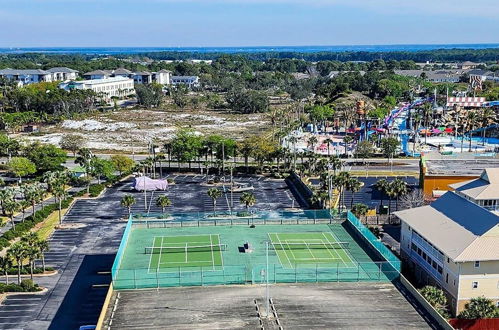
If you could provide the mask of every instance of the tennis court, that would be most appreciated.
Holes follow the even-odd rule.
[[[219,235],[210,234],[208,235],[192,235],[170,236],[157,236],[153,238],[152,245],[144,248],[144,253],[150,255],[149,262],[149,272],[166,272],[171,271],[171,268],[186,267],[202,267],[206,269],[212,268],[213,271],[219,267],[223,267],[222,250],[225,250],[225,245],[221,244]]]
[[[343,267],[350,267],[354,266],[354,262],[348,252],[349,242],[341,242],[336,238],[332,232],[305,232],[303,233],[269,233],[272,248],[276,253],[281,264],[285,268],[308,267],[311,265],[330,266],[333,264],[339,264]]]

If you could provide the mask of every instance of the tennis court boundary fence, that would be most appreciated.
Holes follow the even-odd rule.
[[[113,277],[113,287],[118,290],[189,286],[222,285],[245,284],[266,284],[266,265],[262,264],[249,266],[239,265],[234,266],[226,265],[217,270],[210,267],[179,267],[166,272],[160,271],[152,272],[147,268],[127,269],[120,269]],[[346,267],[338,262],[335,266],[313,265],[297,265],[293,268],[284,268],[281,264],[269,264],[269,283],[308,283],[331,282],[386,282],[395,280],[399,275],[388,262],[359,262]]]

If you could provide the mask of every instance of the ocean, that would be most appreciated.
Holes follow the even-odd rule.
[[[307,53],[330,52],[382,52],[405,51],[411,52],[432,50],[439,49],[482,49],[499,48],[499,43],[490,43],[486,44],[425,44],[391,45],[349,45],[327,46],[274,46],[234,47],[38,47],[16,48],[0,48],[0,54],[44,53],[53,54],[76,54],[99,55],[133,54],[149,52],[180,52],[203,53],[250,53],[273,52],[294,52]]]

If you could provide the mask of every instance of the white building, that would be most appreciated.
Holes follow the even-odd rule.
[[[171,84],[175,86],[180,85],[185,85],[190,88],[197,87],[200,85],[198,76],[172,76],[171,79]]]
[[[53,81],[53,75],[51,72],[39,69],[29,69],[25,70],[13,69],[8,68],[0,70],[0,76],[4,77],[7,79],[16,81],[20,86],[34,83],[45,82],[49,82]]]
[[[401,255],[405,268],[410,270],[421,284],[427,284],[439,287],[446,293],[453,314],[459,314],[471,298],[483,296],[492,300],[499,306],[499,217],[496,212],[499,201],[499,169],[486,169],[479,179],[451,185],[455,190],[446,193],[430,205],[399,211],[394,213],[401,221]]]
[[[74,80],[77,78],[78,72],[79,71],[75,70],[65,67],[54,67],[56,68],[51,68],[47,70],[48,72],[52,73],[53,78],[53,81],[59,81]]]
[[[167,85],[171,83],[171,71],[165,70],[161,70],[157,72],[139,71],[133,72],[127,69],[123,68],[119,68],[115,70],[97,70],[85,73],[83,76],[87,79],[91,80],[94,79],[100,79],[114,77],[124,77],[128,78],[133,79],[135,83],[140,84],[145,84],[156,83],[164,85]]]
[[[90,89],[100,95],[103,95],[106,100],[109,100],[113,97],[125,97],[131,95],[135,93],[134,87],[134,83],[132,79],[124,77],[111,77],[113,78],[95,79],[92,80],[74,81],[59,84],[59,87],[66,90],[79,89],[85,90]]]

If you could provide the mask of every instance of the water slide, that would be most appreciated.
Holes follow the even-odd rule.
[[[426,102],[430,102],[433,100],[430,98],[426,99],[422,98],[424,99],[419,99],[410,104],[407,103],[402,105],[402,106],[391,111],[389,115],[385,119],[385,128],[389,129],[394,125],[395,119],[402,115],[400,123],[397,128],[398,128],[400,132],[404,132],[399,135],[401,142],[401,148],[403,152],[407,155],[412,156],[417,156],[420,154],[413,154],[408,148],[408,142],[409,138],[408,134],[403,131],[407,131],[407,118],[410,110],[415,107],[420,106]]]

